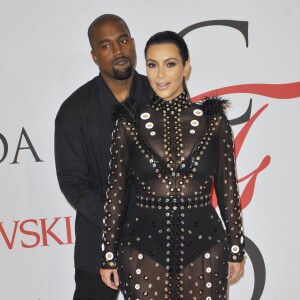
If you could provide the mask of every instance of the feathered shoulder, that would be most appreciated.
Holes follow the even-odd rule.
[[[198,105],[199,105],[203,112],[205,116],[206,116],[209,118],[217,114],[225,114],[226,110],[230,105],[230,101],[221,97],[207,97],[195,103]]]
[[[138,106],[134,99],[130,98],[128,98],[122,102],[119,103],[114,106],[113,111],[112,118],[114,122],[121,119],[129,120],[135,122],[136,122],[138,111]]]

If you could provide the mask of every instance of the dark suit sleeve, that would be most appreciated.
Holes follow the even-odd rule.
[[[94,181],[89,165],[89,160],[82,134],[80,117],[78,117],[78,112],[80,109],[72,107],[67,107],[63,104],[58,113],[55,122],[55,156],[57,175],[60,187],[64,195],[69,202],[79,213],[83,215],[95,224],[102,227],[104,214],[103,209],[104,199],[105,195],[101,195],[99,187]]]

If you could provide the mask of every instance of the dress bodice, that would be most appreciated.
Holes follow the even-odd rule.
[[[115,260],[127,209],[131,183],[135,186],[137,197],[137,206],[166,210],[179,210],[185,208],[200,207],[209,203],[213,184],[215,189],[222,218],[225,225],[230,247],[230,261],[238,261],[242,259],[244,242],[236,174],[232,134],[231,128],[224,112],[227,101],[219,99],[208,99],[198,103],[191,103],[184,92],[172,101],[165,101],[157,97],[150,106],[130,107],[124,106],[121,110],[113,134],[111,154],[109,186],[107,197],[103,252],[106,256],[103,262],[103,267],[115,267]]]

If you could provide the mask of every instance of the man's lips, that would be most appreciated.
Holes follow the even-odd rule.
[[[124,57],[120,57],[122,58],[117,58],[117,59],[113,61],[113,65],[116,66],[116,65],[120,66],[124,66],[124,65],[129,63],[129,59]]]
[[[159,90],[163,90],[167,88],[169,86],[170,82],[165,82],[167,83],[156,83],[156,85]]]

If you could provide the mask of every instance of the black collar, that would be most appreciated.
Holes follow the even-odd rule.
[[[189,106],[191,105],[190,99],[189,98],[185,91],[184,91],[174,99],[168,101],[156,96],[151,106],[157,111],[160,111],[164,113],[171,111],[176,112],[180,112],[184,110]]]

